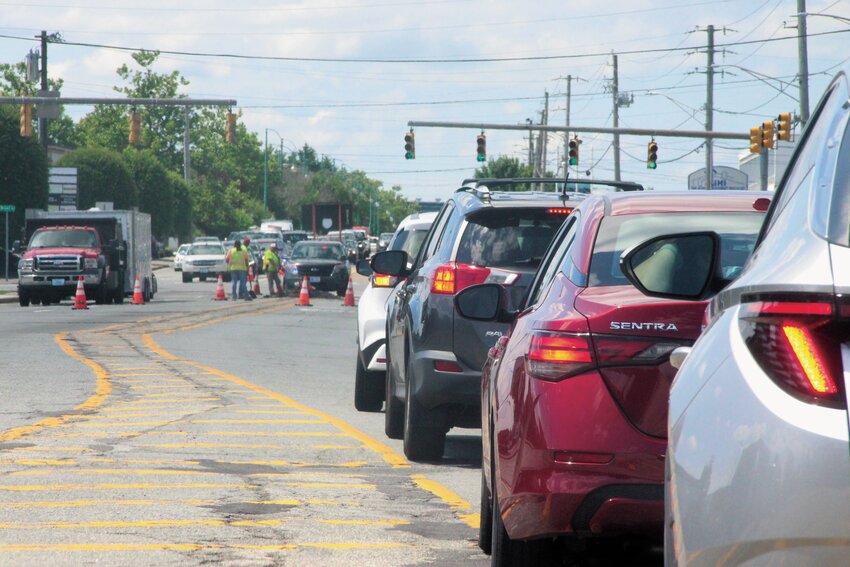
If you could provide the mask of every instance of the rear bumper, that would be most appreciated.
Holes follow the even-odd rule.
[[[456,426],[472,428],[479,428],[481,421],[480,417],[481,407],[480,397],[481,383],[481,371],[466,368],[452,352],[432,351],[423,351],[416,354],[413,361],[415,381],[411,386],[413,394],[418,402],[427,409],[433,410],[440,408],[447,410],[445,415],[449,421],[448,426]],[[448,372],[435,370],[435,361],[445,361],[457,363],[464,370],[461,372]]]
[[[330,275],[332,276],[307,276],[310,286],[318,290],[334,292],[340,290],[344,291],[347,286],[347,276],[345,277]],[[294,275],[287,272],[284,277],[283,281],[285,289],[292,291],[300,289],[301,284],[305,276],[301,275]]]
[[[510,404],[504,404],[499,408],[493,436],[496,446],[499,496],[503,509],[506,529],[512,538],[528,539],[569,534],[581,534],[598,536],[631,534],[661,537],[663,532],[664,510],[663,501],[665,440],[645,435],[632,426],[612,398],[598,373],[593,372],[556,382],[549,382],[516,375],[513,380],[526,380],[526,384],[513,384],[510,389],[521,394]]]

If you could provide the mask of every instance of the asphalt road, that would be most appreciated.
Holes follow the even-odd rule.
[[[312,298],[312,307],[297,307],[295,298],[214,302],[215,282],[181,284],[178,272],[158,270],[160,292],[149,305],[91,305],[89,310],[72,310],[70,301],[57,306],[20,308],[15,302],[0,305],[0,565],[202,565],[487,565],[490,560],[476,547],[480,482],[480,436],[477,430],[453,430],[448,437],[446,455],[439,464],[408,463],[403,457],[401,442],[384,437],[382,413],[359,413],[353,409],[356,311],[331,294]],[[586,562],[561,557],[542,564],[587,565],[659,565],[658,551],[646,556],[632,553]],[[365,282],[355,279],[355,296]]]

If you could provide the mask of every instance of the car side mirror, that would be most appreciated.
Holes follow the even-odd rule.
[[[703,300],[713,295],[728,283],[718,275],[718,269],[720,237],[716,232],[693,232],[659,236],[636,245],[624,252],[620,259],[621,270],[628,280],[646,296],[686,300]]]
[[[20,240],[14,240],[11,246],[11,252],[15,254],[19,254],[22,250],[22,244]]]
[[[356,270],[358,274],[368,277],[374,273],[370,265],[370,261],[365,259],[363,260],[359,260],[356,265]]]
[[[461,316],[468,319],[480,321],[512,322],[516,315],[516,312],[504,310],[508,302],[506,291],[501,284],[476,284],[464,289],[455,296],[455,307]]]
[[[376,254],[370,261],[370,265],[373,271],[379,273],[399,277],[404,277],[409,273],[407,266],[409,260],[407,252],[402,251],[387,251]]]

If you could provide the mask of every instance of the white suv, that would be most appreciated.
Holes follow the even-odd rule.
[[[397,281],[395,277],[373,273],[367,260],[361,260],[358,264],[358,274],[369,276],[369,282],[358,303],[358,350],[356,366],[354,403],[357,410],[375,412],[380,411],[383,405],[386,367],[385,335],[387,302]],[[436,212],[409,215],[399,225],[389,245],[387,250],[403,250],[414,259],[436,216]]]

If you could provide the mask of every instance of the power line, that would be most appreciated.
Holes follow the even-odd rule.
[[[136,47],[130,47],[83,42],[63,41],[57,43],[70,46],[95,48],[131,52],[156,52],[162,54],[197,57],[223,58],[227,59],[325,63],[361,63],[384,64],[434,64],[438,63],[455,64],[534,61],[581,59],[595,57],[609,57],[611,52],[599,52],[595,53],[516,57],[460,58],[444,58],[422,59],[411,58],[407,59],[397,58],[351,58],[266,56],[225,53],[196,52],[173,50],[164,50]],[[747,45],[755,45],[788,40],[797,40],[796,35],[783,37],[716,44],[714,48],[720,48]],[[696,47],[673,47],[622,51],[617,55],[626,55],[660,53],[669,53],[679,51],[692,51]],[[850,32],[850,28],[810,34],[806,37],[818,37]],[[0,38],[19,40],[33,42],[33,38],[0,34]],[[708,46],[699,46],[695,49],[702,49]]]

